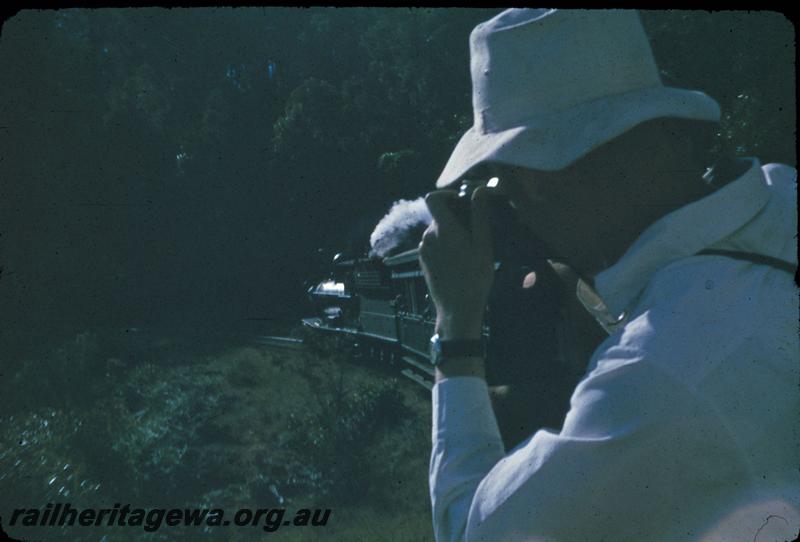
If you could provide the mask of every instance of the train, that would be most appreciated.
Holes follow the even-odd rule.
[[[570,301],[574,299],[574,283],[564,279],[546,258],[501,258],[495,262],[495,275],[482,330],[486,346],[486,377],[499,425],[507,446],[515,444],[539,426],[559,427],[567,409],[571,392],[584,373],[590,353],[605,335],[595,322],[580,317],[576,323]],[[418,249],[414,248],[382,258],[365,254],[360,256],[338,254],[334,257],[329,275],[309,288],[308,293],[314,314],[302,320],[303,325],[319,333],[334,335],[352,342],[369,362],[388,367],[428,390],[433,387],[435,371],[430,361],[429,346],[436,319],[436,310],[428,291],[420,265]]]
[[[359,349],[372,360],[400,366],[400,374],[428,389],[432,387],[434,370],[427,350],[430,338],[434,334],[435,310],[426,287],[418,259],[418,251],[414,249],[387,258],[363,257],[347,257],[341,253],[335,256],[330,277],[309,289],[309,298],[316,311],[315,316],[303,319],[303,324],[315,330],[351,337]],[[483,331],[488,337],[488,328]]]

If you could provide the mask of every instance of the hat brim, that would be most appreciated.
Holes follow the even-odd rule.
[[[702,92],[659,86],[605,97],[559,112],[529,119],[521,125],[497,132],[479,133],[473,125],[460,139],[436,183],[436,188],[444,188],[458,181],[472,168],[484,162],[495,162],[545,171],[553,171],[563,169],[595,148],[643,122],[657,118],[671,117],[719,122],[720,108],[716,101]]]

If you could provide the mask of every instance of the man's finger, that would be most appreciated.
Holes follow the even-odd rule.
[[[457,228],[461,227],[456,218],[452,210],[451,205],[457,197],[456,193],[450,190],[440,190],[426,194],[425,201],[435,221],[446,231],[452,231]]]
[[[477,247],[488,247],[491,242],[491,236],[489,218],[488,192],[485,186],[480,186],[472,193],[471,210],[471,224],[473,244]]]
[[[428,227],[424,232],[422,236],[420,246],[430,246],[436,242],[437,232],[436,223],[434,220]]]

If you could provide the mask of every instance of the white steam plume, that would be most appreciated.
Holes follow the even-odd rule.
[[[381,219],[370,236],[371,256],[378,256],[382,258],[402,251],[411,249],[416,247],[420,241],[423,232],[432,221],[432,218],[423,197],[413,200],[399,200],[394,203],[387,214]]]

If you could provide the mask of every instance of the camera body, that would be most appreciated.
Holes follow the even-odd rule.
[[[451,200],[451,209],[456,218],[466,230],[471,231],[471,199],[475,189],[481,186],[488,186],[489,225],[491,232],[491,236],[494,258],[498,263],[531,264],[553,256],[552,251],[523,223],[507,197],[502,191],[493,189],[498,185],[496,177],[488,182],[464,180],[459,187],[457,197]]]

